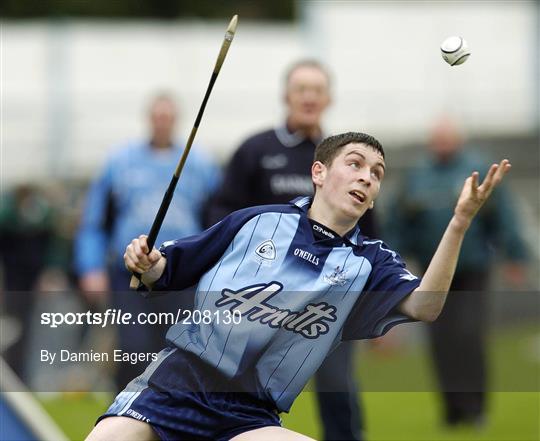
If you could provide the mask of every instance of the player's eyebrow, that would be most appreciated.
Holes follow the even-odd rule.
[[[366,159],[365,155],[358,151],[354,150],[345,155],[345,157],[347,157],[351,155],[355,155],[360,156],[365,162],[366,160]],[[386,170],[385,167],[384,163],[381,161],[377,161],[374,166],[378,166],[382,168],[384,172]]]

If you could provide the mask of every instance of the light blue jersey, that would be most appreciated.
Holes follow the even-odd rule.
[[[195,310],[212,312],[214,317],[224,316],[226,311],[241,316],[240,324],[213,321],[207,324],[175,324],[167,334],[168,343],[182,350],[193,353],[228,377],[255,388],[258,394],[276,405],[280,411],[288,411],[294,400],[331,350],[342,340],[373,338],[383,334],[396,324],[411,320],[396,311],[397,304],[419,285],[420,280],[408,271],[398,255],[380,241],[366,239],[356,228],[344,237],[315,240],[307,214],[311,198],[301,198],[288,205],[261,206],[237,211],[202,234],[164,244],[161,250],[167,259],[166,271],[154,286],[154,290],[180,290],[196,284]]]
[[[77,272],[84,275],[89,272],[104,269],[108,257],[116,267],[124,269],[123,257],[126,245],[135,237],[149,231],[182,151],[177,144],[167,149],[154,149],[147,140],[131,143],[114,151],[107,161],[103,172],[92,184],[89,190],[79,232],[76,239],[75,260]],[[167,238],[188,236],[202,231],[201,219],[204,203],[220,182],[220,170],[195,147],[187,161],[174,197],[157,239],[159,244]]]

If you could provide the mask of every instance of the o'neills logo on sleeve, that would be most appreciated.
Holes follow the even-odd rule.
[[[277,308],[266,302],[284,289],[280,282],[272,282],[267,284],[258,284],[246,287],[236,291],[225,289],[221,292],[221,298],[214,304],[218,307],[229,305],[232,312],[239,311],[242,316],[253,322],[259,322],[274,328],[280,327],[302,335],[307,338],[313,339],[329,331],[328,322],[333,322],[337,320],[336,307],[325,302],[314,303],[308,304],[302,311],[295,311]]]

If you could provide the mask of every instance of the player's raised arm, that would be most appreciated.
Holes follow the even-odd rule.
[[[141,280],[143,284],[150,288],[160,278],[164,271],[167,259],[155,248],[150,253],[148,247],[146,235],[142,235],[137,238],[133,239],[126,249],[124,256],[125,267],[131,272],[141,274]]]
[[[506,158],[498,164],[492,164],[483,182],[479,185],[479,173],[475,171],[466,179],[455,208],[453,216],[426,271],[419,287],[400,304],[400,311],[413,318],[424,321],[432,321],[436,319],[442,310],[456,267],[459,254],[464,236],[476,214],[491,194],[493,190],[502,180],[511,167],[510,162]]]

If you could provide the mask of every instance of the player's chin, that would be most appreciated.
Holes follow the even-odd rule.
[[[367,205],[365,204],[360,205],[358,204],[348,204],[347,206],[343,208],[343,214],[347,217],[353,219],[358,219],[364,215],[367,210]]]

